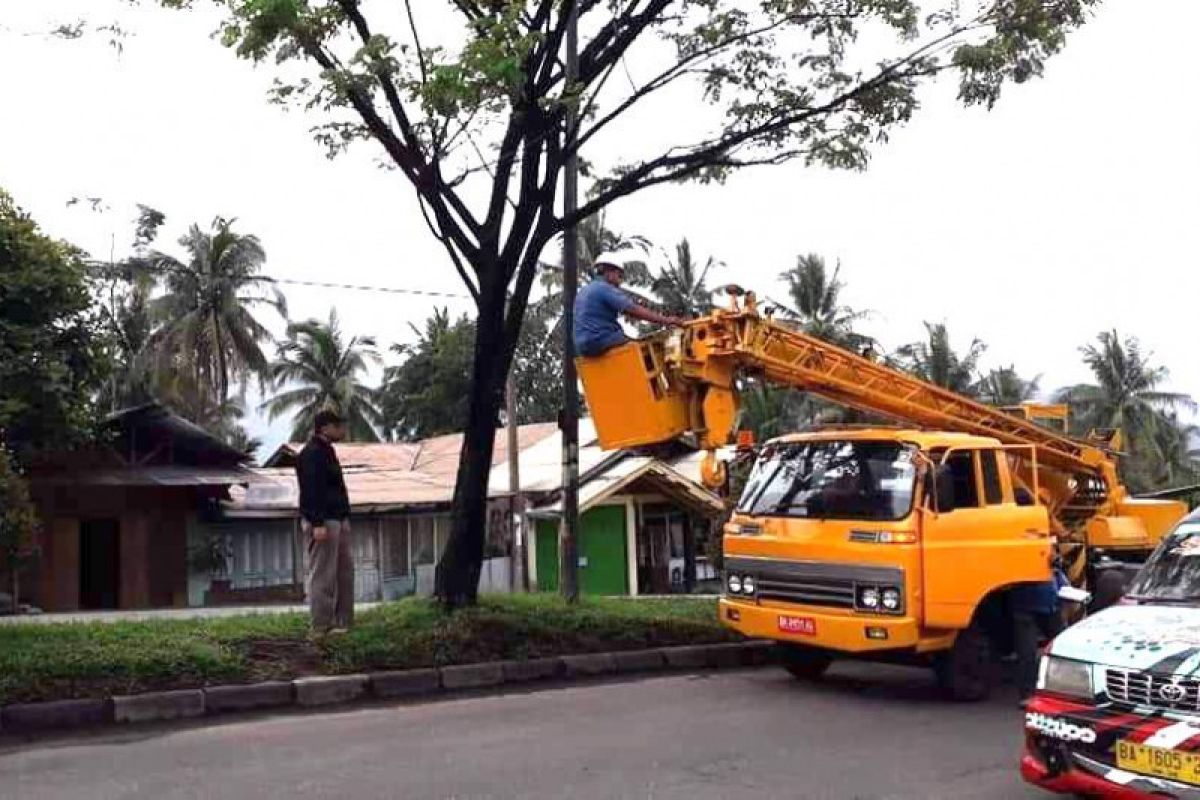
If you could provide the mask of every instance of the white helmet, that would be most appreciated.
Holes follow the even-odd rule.
[[[624,272],[626,259],[621,253],[614,251],[608,251],[599,255],[593,262],[593,269],[599,271],[602,267],[607,266],[615,267]]]

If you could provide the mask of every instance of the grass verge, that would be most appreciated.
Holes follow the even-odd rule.
[[[477,607],[447,615],[427,599],[407,599],[360,614],[353,631],[317,647],[307,640],[307,615],[255,615],[204,620],[170,620],[137,622],[0,626],[0,704],[110,695],[315,675],[402,669],[739,640],[739,636],[718,624],[715,601],[695,599],[587,599],[572,607],[547,594],[483,597]]]

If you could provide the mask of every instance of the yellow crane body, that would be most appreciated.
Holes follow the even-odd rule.
[[[723,622],[751,636],[771,638],[822,654],[904,651],[941,655],[940,663],[953,662],[962,632],[1001,612],[1013,587],[1048,581],[1055,551],[1077,586],[1094,581],[1097,556],[1131,562],[1145,556],[1187,510],[1180,502],[1131,498],[1119,478],[1113,436],[1079,439],[1066,435],[1066,408],[1032,404],[1014,409],[994,408],[808,335],[759,312],[753,295],[731,290],[731,305],[689,322],[681,329],[623,345],[599,357],[578,359],[578,369],[601,445],[607,449],[646,446],[682,437],[709,451],[704,478],[714,488],[724,482],[725,470],[713,453],[736,438],[740,380],[749,377],[802,391],[897,423],[897,427],[836,427],[782,437],[764,445],[749,483],[724,529],[723,552],[728,581],[753,584],[752,592],[726,592],[720,604]],[[889,505],[856,519],[854,501],[887,495]],[[884,596],[896,608],[862,607]],[[818,482],[836,473],[819,491],[796,481]],[[859,496],[836,483],[859,483]],[[780,493],[780,474],[793,482]]]

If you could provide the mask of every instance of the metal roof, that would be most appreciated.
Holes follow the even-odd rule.
[[[394,444],[338,444],[337,449],[352,508],[358,513],[448,506],[453,498],[461,437],[460,433],[416,443]],[[682,498],[705,513],[721,503],[698,483],[698,463],[685,456],[682,472],[654,458],[600,450],[590,419],[580,420],[580,442],[581,502],[596,502],[641,476],[657,482],[655,489]],[[550,502],[561,489],[561,435],[554,423],[521,426],[519,459],[521,490],[535,501]],[[233,517],[266,516],[295,513],[299,500],[294,470],[289,466],[254,469],[257,480],[243,488],[233,487],[226,513]],[[489,488],[489,498],[509,495],[506,453],[500,449],[501,458],[494,459]],[[506,441],[506,430],[497,430],[497,445]]]
[[[666,463],[647,456],[630,456],[602,471],[580,486],[579,507],[581,512],[619,493],[636,482],[645,481],[653,486],[656,490],[704,515],[715,516],[725,510],[721,499],[697,483],[685,477]],[[530,515],[536,517],[560,517],[562,513],[561,497],[548,504],[531,509]]]
[[[41,474],[37,482],[42,485],[57,486],[67,485],[80,486],[155,486],[162,487],[185,486],[229,486],[255,483],[258,479],[257,473],[247,468],[237,467],[143,466],[139,467],[113,467]]]

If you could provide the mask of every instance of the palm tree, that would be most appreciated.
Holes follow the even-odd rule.
[[[908,344],[898,349],[896,355],[901,366],[921,379],[963,395],[974,396],[979,394],[978,373],[978,363],[987,346],[978,339],[973,339],[965,353],[960,355],[953,349],[945,323],[933,324],[926,322],[927,340]]]
[[[1071,404],[1074,418],[1084,427],[1098,429],[1120,429],[1130,439],[1149,435],[1158,424],[1158,414],[1183,409],[1193,411],[1197,406],[1189,395],[1162,391],[1158,388],[1169,376],[1167,368],[1152,365],[1135,337],[1124,339],[1115,330],[1100,333],[1097,342],[1081,348],[1084,362],[1091,370],[1096,380],[1096,384],[1082,384],[1059,390],[1059,400]]]
[[[1078,433],[1093,429],[1119,429],[1124,437],[1127,456],[1122,462],[1122,472],[1133,491],[1145,491],[1155,487],[1163,469],[1153,463],[1161,459],[1165,451],[1178,450],[1176,442],[1187,434],[1175,434],[1166,430],[1176,425],[1170,415],[1179,410],[1196,411],[1196,403],[1186,394],[1162,391],[1159,387],[1170,377],[1167,368],[1153,365],[1135,337],[1123,338],[1115,330],[1099,333],[1096,343],[1081,348],[1084,361],[1093,373],[1096,383],[1072,386],[1058,391],[1057,399],[1070,405]]]
[[[997,406],[1016,406],[1035,399],[1039,395],[1041,375],[1037,376],[1030,380],[1023,379],[1017,372],[1014,366],[1010,366],[991,370],[978,385],[978,395],[980,399],[989,404]]]
[[[797,322],[805,333],[842,346],[858,350],[871,343],[871,338],[855,333],[854,326],[866,317],[869,313],[855,310],[841,302],[841,294],[846,284],[839,279],[841,267],[839,263],[830,275],[823,257],[816,254],[798,255],[795,266],[779,275],[786,282],[793,307],[783,309],[785,315]]]
[[[1171,488],[1196,482],[1200,475],[1200,450],[1193,446],[1200,431],[1198,426],[1180,421],[1175,411],[1159,415],[1154,436],[1154,450],[1159,469],[1154,476],[1155,488]]]
[[[233,232],[233,221],[217,218],[210,232],[204,232],[195,224],[179,242],[188,255],[187,264],[157,251],[149,255],[152,268],[164,277],[165,293],[151,301],[151,315],[160,325],[147,344],[157,385],[175,383],[179,369],[189,373],[188,380],[216,406],[229,399],[231,382],[240,382],[243,389],[250,375],[265,379],[269,366],[261,344],[272,340],[268,331],[253,314],[255,307],[268,306],[286,318],[286,303],[269,278],[259,275],[266,255],[257,237]]]
[[[392,352],[403,359],[400,363],[385,370],[380,404],[385,434],[402,441],[412,441],[464,429],[467,423],[471,365],[476,330],[474,322],[465,315],[453,319],[446,308],[441,308],[426,320],[424,330],[409,324],[417,338],[414,343],[393,345]]]
[[[345,341],[335,309],[331,310],[327,324],[312,320],[288,325],[287,340],[279,345],[277,358],[268,368],[273,387],[293,386],[262,405],[271,420],[294,411],[292,439],[301,441],[311,432],[316,414],[323,409],[335,410],[346,422],[350,440],[373,442],[380,441],[376,426],[381,423],[379,391],[360,382],[360,377],[372,365],[381,362],[374,337],[355,336]]]
[[[688,239],[684,238],[676,245],[674,260],[668,258],[666,265],[651,283],[651,289],[658,297],[666,313],[678,316],[688,316],[709,311],[712,306],[712,291],[707,288],[706,279],[710,271],[721,264],[711,256],[705,260],[702,267],[694,260]]]

